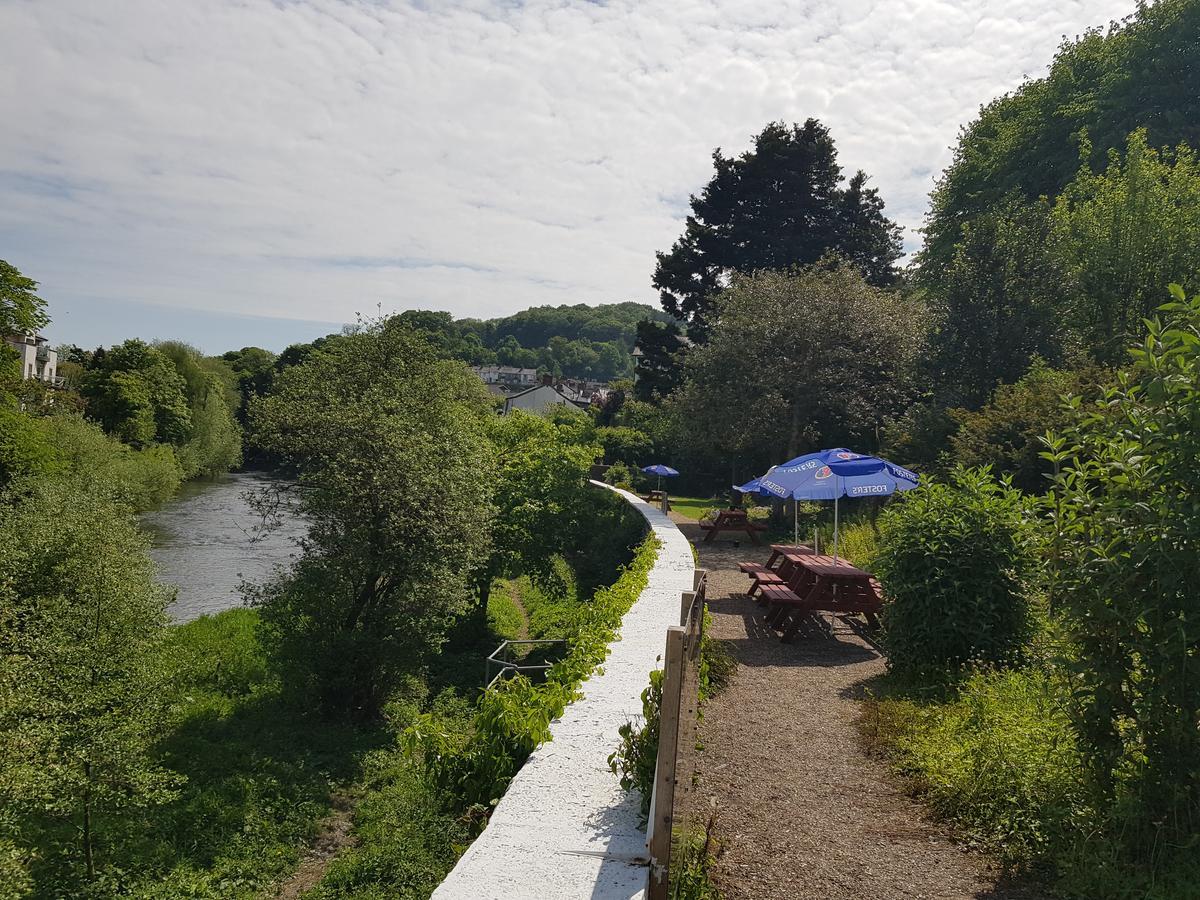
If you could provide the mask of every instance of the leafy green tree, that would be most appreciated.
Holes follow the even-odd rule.
[[[481,613],[485,613],[491,582],[497,577],[524,574],[544,583],[554,578],[554,558],[577,549],[585,535],[590,507],[588,472],[601,449],[585,439],[588,435],[581,415],[561,423],[517,410],[493,421],[490,431],[497,460],[493,485],[493,502],[497,512],[491,530],[492,552],[476,577]]]
[[[170,800],[178,779],[155,763],[150,749],[163,733],[166,710],[157,653],[165,633],[168,591],[157,583],[146,540],[130,513],[102,497],[49,481],[32,481],[0,499],[0,637],[0,785],[2,807],[18,813],[21,831],[38,830],[51,844],[68,841],[77,844],[73,858],[90,880],[96,877],[105,834],[124,811]],[[67,884],[57,884],[55,894],[79,896],[81,892]]]
[[[1200,3],[1195,0],[1161,0],[1138,5],[1133,15],[1118,27],[1088,30],[1079,40],[1063,42],[1046,77],[1028,82],[984,107],[977,119],[963,130],[952,160],[932,196],[919,265],[922,281],[939,280],[952,259],[964,225],[992,209],[1013,192],[1026,201],[1055,196],[1077,175],[1081,134],[1088,135],[1088,163],[1102,163],[1109,150],[1122,147],[1131,131],[1146,127],[1150,146],[1174,146],[1182,142],[1200,148],[1200,72],[1194,64],[1194,50],[1200,40]]]
[[[187,395],[187,383],[167,356],[139,340],[131,339],[108,350],[86,374],[80,393],[88,400],[88,414],[102,425],[107,432],[136,447],[143,447],[153,442],[181,445],[190,437],[192,425]]]
[[[922,339],[923,311],[897,294],[871,286],[851,267],[833,269],[812,268],[793,274],[765,272],[752,276],[736,276],[715,307],[719,317],[708,342],[688,354],[685,382],[672,401],[673,414],[695,447],[705,447],[723,460],[738,455],[759,471],[807,450],[836,445],[874,446],[876,427],[903,410],[910,395],[909,369]]]
[[[295,503],[311,524],[305,551],[291,574],[265,586],[254,597],[261,610],[264,639],[294,692],[329,715],[372,717],[405,674],[414,672],[437,653],[451,624],[471,607],[472,579],[488,559],[494,462],[485,427],[492,417],[485,388],[461,363],[440,359],[435,349],[400,323],[385,320],[311,350],[303,362],[279,372],[272,393],[251,403],[251,424],[255,441],[299,474]]]
[[[21,411],[0,405],[0,490],[8,486],[13,480],[28,477],[44,477],[62,468],[62,462],[56,450],[39,428],[37,420]]]
[[[1186,283],[1200,272],[1200,159],[1184,144],[1172,152],[1159,153],[1150,148],[1144,129],[1130,134],[1123,159],[1116,150],[1110,151],[1107,170],[1095,174],[1085,168],[1059,197],[1054,212],[1055,230],[1074,284],[1071,318],[1087,352],[1100,363],[1114,365],[1123,360],[1126,346],[1157,307],[1167,299],[1162,285],[1174,282]]]
[[[883,204],[876,190],[866,186],[867,175],[858,171],[846,189],[841,188],[842,172],[836,161],[836,150],[828,129],[814,118],[801,125],[770,124],[754,138],[754,148],[738,157],[724,157],[718,148],[713,155],[715,174],[700,194],[691,197],[692,214],[687,218],[685,231],[669,252],[659,252],[653,281],[666,311],[689,323],[688,334],[695,341],[704,341],[711,325],[713,300],[734,272],[746,274],[762,270],[783,270],[816,263],[833,251],[854,262],[871,284],[888,285],[896,279],[894,264],[901,254],[900,229],[883,214]]]
[[[1100,392],[1100,385],[1110,373],[1093,367],[1075,371],[1054,370],[1038,359],[1028,372],[1015,383],[998,388],[991,400],[976,412],[955,408],[948,412],[958,426],[949,440],[953,460],[964,467],[990,466],[995,472],[1010,476],[1015,487],[1029,493],[1042,493],[1050,488],[1051,467],[1042,456],[1044,449],[1041,438],[1048,431],[1057,431],[1070,425],[1073,413],[1063,404],[1066,395],[1081,394],[1093,400]]]
[[[641,354],[637,361],[635,375],[634,394],[640,401],[659,402],[672,394],[678,387],[682,379],[682,370],[687,344],[678,325],[674,323],[660,323],[649,320],[644,320],[637,325],[637,347]]]
[[[50,321],[45,309],[45,302],[36,294],[37,282],[21,274],[17,268],[0,258],[0,379],[20,379],[20,374],[15,363],[17,358],[10,348],[2,342],[3,337],[15,334],[35,333],[46,326]]]
[[[262,348],[254,347],[244,347],[239,350],[225,352],[221,357],[229,366],[237,380],[238,390],[240,398],[237,408],[238,424],[245,425],[248,406],[251,398],[263,395],[269,390],[275,373],[276,354]]]
[[[1069,296],[1059,254],[1054,252],[1051,220],[1046,203],[1027,205],[1011,198],[965,224],[945,274],[925,292],[934,322],[923,364],[935,389],[951,404],[975,408],[985,402],[997,385],[1017,381],[1036,357],[1057,365],[1066,358],[1069,335],[1066,315]]]
[[[1139,851],[1158,853],[1167,846],[1190,848],[1200,830],[1200,672],[1195,664],[1200,640],[1200,471],[1200,429],[1200,295],[1187,301],[1181,288],[1172,285],[1175,302],[1163,308],[1164,319],[1151,321],[1145,340],[1133,349],[1133,369],[1119,373],[1117,384],[1093,405],[1078,404],[1082,416],[1077,426],[1049,442],[1047,456],[1059,473],[1048,507],[1052,512],[1055,598],[1066,619],[1073,647],[1072,686],[1078,728],[1096,785],[1134,816],[1124,835]]]

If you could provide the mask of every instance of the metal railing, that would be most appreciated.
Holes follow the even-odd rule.
[[[505,640],[485,659],[485,688],[489,689],[499,680],[507,675],[524,674],[531,672],[544,672],[552,668],[553,662],[533,663],[527,664],[511,657],[513,648],[519,646],[545,645],[565,648],[568,643],[566,639],[529,639],[527,640]],[[498,669],[495,675],[492,674],[494,667]]]

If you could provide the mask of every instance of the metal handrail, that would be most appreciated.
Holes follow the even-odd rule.
[[[519,674],[529,671],[546,671],[552,667],[552,663],[524,665],[510,659],[496,658],[507,652],[512,646],[541,644],[550,645],[567,645],[567,639],[528,639],[526,640],[505,640],[485,659],[485,689],[489,689],[499,680],[507,674]],[[492,677],[492,665],[499,667],[499,671]]]

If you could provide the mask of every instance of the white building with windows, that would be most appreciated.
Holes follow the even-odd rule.
[[[54,384],[60,383],[57,374],[57,352],[49,347],[47,339],[38,334],[8,335],[4,340],[7,345],[17,352],[20,358],[21,374],[22,379],[38,379]]]

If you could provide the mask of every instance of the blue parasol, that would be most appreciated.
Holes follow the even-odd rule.
[[[885,496],[898,491],[907,491],[917,486],[919,479],[916,473],[878,457],[855,453],[844,448],[836,448],[802,456],[775,467],[757,480],[759,489],[769,495],[783,499],[802,500],[833,500],[835,505],[834,559],[837,555],[839,523],[838,502],[842,496],[854,497]]]

